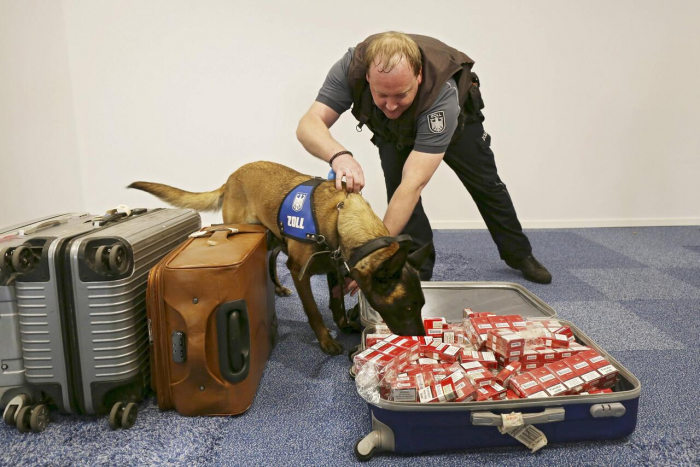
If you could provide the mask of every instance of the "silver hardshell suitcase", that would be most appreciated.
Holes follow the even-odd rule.
[[[31,238],[42,235],[59,235],[63,232],[79,229],[90,229],[90,216],[86,213],[61,213],[27,221],[8,227],[0,228],[0,407],[3,411],[3,421],[13,426],[18,410],[41,398],[40,390],[27,385],[20,341],[19,322],[15,285],[16,271],[22,271],[24,259],[21,246]]]
[[[31,270],[17,275],[16,285],[26,380],[45,394],[46,400],[64,413],[110,414],[110,426],[129,428],[136,421],[136,403],[145,397],[150,379],[149,356],[149,334],[147,326],[145,295],[148,273],[163,257],[201,227],[200,215],[194,210],[170,209],[158,209],[146,212],[133,212],[129,217],[118,213],[98,220],[91,231],[78,234],[33,239],[35,251]],[[42,418],[38,431],[48,425],[48,417],[34,414],[35,409],[48,415],[46,404],[18,412],[16,424],[20,431],[26,431],[34,419]]]

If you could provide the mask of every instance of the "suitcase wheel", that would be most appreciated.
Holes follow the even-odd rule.
[[[128,266],[127,254],[126,250],[123,246],[119,244],[114,244],[110,250],[108,263],[111,272],[121,274],[125,272]]]
[[[20,410],[26,406],[31,405],[31,399],[29,395],[25,394],[21,394],[14,397],[7,405],[3,413],[3,420],[6,425],[11,426],[17,426],[16,420]]]
[[[120,428],[127,429],[131,428],[135,423],[138,413],[138,405],[132,402],[128,403],[117,402],[112,407],[109,418],[109,427],[113,430]]]
[[[49,415],[49,410],[47,404],[40,404],[35,406],[31,409],[30,422],[30,427],[32,431],[36,433],[44,431],[48,426],[50,422]]]
[[[29,246],[23,245],[16,248],[12,254],[11,262],[14,270],[19,273],[26,273],[30,271],[34,268],[35,262],[35,258]]]
[[[8,406],[4,412],[3,416],[3,420],[6,425],[11,426],[16,426],[15,414],[17,413],[18,407],[14,405],[12,406]]]
[[[17,414],[16,423],[17,428],[20,433],[26,433],[30,431],[30,426],[31,408],[30,406],[26,406],[21,408]]]
[[[130,429],[135,423],[138,413],[138,405],[132,402],[127,404],[123,412],[121,421],[121,425],[123,429]]]
[[[373,433],[371,433],[363,439],[358,440],[354,447],[354,452],[356,457],[359,461],[364,462],[369,461],[374,455],[377,449],[374,439]]]

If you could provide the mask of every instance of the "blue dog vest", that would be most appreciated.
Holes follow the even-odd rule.
[[[283,236],[307,243],[317,243],[319,232],[314,208],[313,195],[315,190],[324,180],[320,178],[315,178],[306,181],[298,185],[289,192],[285,197],[278,211],[278,225]]]

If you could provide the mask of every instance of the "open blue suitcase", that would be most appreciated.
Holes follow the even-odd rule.
[[[603,349],[572,323],[557,318],[554,310],[533,294],[518,284],[489,282],[425,282],[423,286],[426,302],[422,312],[424,317],[445,317],[448,322],[461,321],[463,308],[470,308],[475,311],[488,311],[500,315],[517,314],[527,317],[553,318],[570,327],[579,342],[596,350],[618,369],[620,378],[612,393],[606,394],[563,396],[541,399],[531,399],[433,404],[410,403],[381,400],[368,404],[371,427],[370,433],[355,444],[355,453],[358,459],[367,460],[380,450],[406,454],[414,454],[432,451],[455,450],[490,447],[517,446],[521,443],[512,436],[500,434],[498,427],[503,424],[501,414],[521,411],[525,425],[533,425],[545,434],[548,443],[614,439],[630,435],[636,427],[641,386],[639,380]],[[382,322],[380,317],[361,295],[360,300],[360,316],[364,327],[361,347],[364,351],[365,336],[373,331],[375,325]]]

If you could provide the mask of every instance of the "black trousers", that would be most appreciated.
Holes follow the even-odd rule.
[[[481,122],[466,123],[445,153],[444,162],[453,170],[472,197],[498,249],[501,259],[506,260],[516,260],[531,254],[532,249],[529,241],[523,232],[510,196],[505,185],[498,176],[494,155],[490,147],[491,137],[484,130]],[[403,167],[413,147],[399,148],[393,143],[375,137],[375,143],[378,147],[385,179],[388,202],[401,182]],[[411,235],[414,240],[412,251],[433,240],[432,229],[420,198],[407,224],[401,233]],[[436,255],[434,250],[421,268],[420,274],[421,280],[431,280]]]

